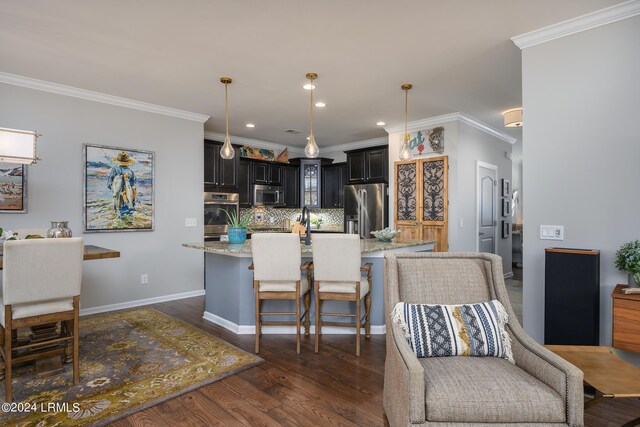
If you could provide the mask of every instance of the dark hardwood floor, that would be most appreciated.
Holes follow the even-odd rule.
[[[277,335],[264,335],[260,354],[265,363],[114,422],[110,425],[119,427],[142,426],[323,426],[384,426],[382,397],[385,351],[384,336],[374,336],[369,340],[364,340],[360,359],[355,356],[355,337],[351,335],[327,335],[322,338],[320,355],[314,354],[312,337],[304,337],[301,355],[295,354],[295,336]],[[203,319],[204,296],[182,300],[152,305],[158,310],[198,327],[247,351],[253,351],[254,335],[236,335]],[[640,415],[640,400],[621,399],[614,401],[607,401],[586,411],[585,426],[618,426]]]

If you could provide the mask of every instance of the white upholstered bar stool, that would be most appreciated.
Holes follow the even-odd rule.
[[[62,238],[60,239],[41,239],[8,241],[4,242],[2,296],[0,300],[0,321],[2,328],[0,337],[3,353],[3,364],[5,387],[5,400],[10,403],[13,397],[12,390],[12,364],[65,354],[72,344],[73,364],[73,384],[79,383],[79,358],[78,354],[79,334],[78,320],[83,256],[83,238]],[[15,330],[28,327],[61,322],[61,333],[29,340],[25,342],[18,342]],[[22,349],[31,351],[17,354]]]
[[[371,264],[367,263],[361,267],[361,251],[359,235],[349,234],[315,234],[312,241],[313,255],[313,263],[312,267],[314,279],[315,311],[315,352],[319,353],[319,336],[323,325],[356,327],[356,355],[360,356],[360,341],[361,327],[365,327],[365,337],[370,338],[370,321]],[[335,313],[325,313],[321,312],[322,302],[326,300],[354,301],[356,305],[355,314]],[[355,322],[322,322],[322,316],[355,317]],[[361,305],[364,298],[365,315],[361,318]],[[362,277],[362,272],[367,272],[366,277]]]
[[[296,352],[300,354],[301,341],[300,332],[302,320],[304,321],[305,329],[305,335],[309,335],[311,293],[310,295],[311,281],[309,269],[309,262],[301,265],[301,258],[300,239],[298,234],[282,233],[260,233],[253,235],[251,240],[253,259],[253,264],[249,267],[254,273],[253,284],[255,295],[255,331],[256,337],[255,352],[259,353],[260,347],[261,327],[279,325],[296,326]],[[295,300],[295,312],[261,312],[262,300]],[[295,315],[295,321],[262,321],[262,316],[284,316],[286,315]],[[300,297],[304,298],[304,312],[301,316]]]

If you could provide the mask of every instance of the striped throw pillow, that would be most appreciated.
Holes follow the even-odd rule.
[[[510,337],[504,328],[508,321],[508,316],[504,307],[497,299],[477,304],[447,305],[414,304],[401,302],[397,303],[391,314],[392,321],[398,324],[405,334],[412,349],[417,357],[472,356],[478,357],[485,356],[491,356],[505,358],[514,363],[511,347]]]

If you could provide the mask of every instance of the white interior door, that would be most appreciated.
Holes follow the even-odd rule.
[[[476,248],[480,252],[496,253],[497,247],[497,192],[498,188],[497,183],[497,166],[481,162],[478,162],[477,167],[477,243]]]

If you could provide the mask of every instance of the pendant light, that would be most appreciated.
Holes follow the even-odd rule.
[[[309,85],[311,94],[310,95],[310,134],[304,151],[307,158],[314,158],[318,157],[319,153],[319,149],[315,141],[313,130],[313,100],[314,88],[313,81],[318,77],[316,73],[306,73],[306,78],[310,81]]]
[[[404,130],[403,141],[400,152],[399,156],[401,160],[410,160],[412,156],[411,152],[408,146],[408,142],[410,139],[409,133],[407,132],[408,114],[408,91],[412,88],[412,84],[404,84],[400,87],[405,91],[405,126]]]
[[[235,155],[235,151],[231,144],[230,139],[229,133],[228,118],[228,93],[227,89],[228,85],[232,83],[232,79],[229,77],[221,77],[219,81],[225,85],[225,117],[226,131],[225,136],[224,143],[220,151],[220,154],[223,159],[233,159]]]

